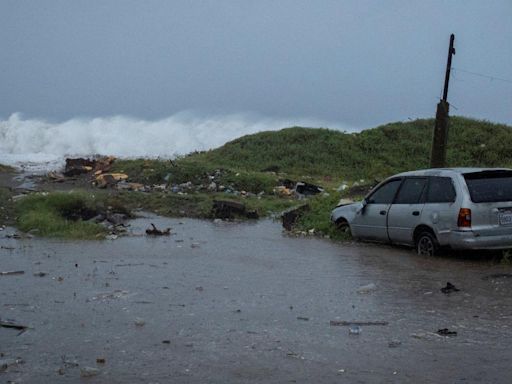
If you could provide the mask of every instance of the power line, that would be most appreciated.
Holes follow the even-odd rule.
[[[461,72],[484,78],[486,78],[492,81],[496,80],[508,83],[512,83],[512,80],[503,78],[497,76],[480,73],[458,68],[452,67],[451,69],[457,72]]]

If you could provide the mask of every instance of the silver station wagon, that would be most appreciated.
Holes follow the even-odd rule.
[[[331,219],[340,229],[350,231],[353,237],[358,239],[415,246],[419,255],[434,255],[440,247],[450,247],[454,249],[503,249],[512,248],[512,169],[496,168],[454,168],[452,169],[429,169],[402,173],[391,177],[376,186],[361,202],[338,206],[331,212]]]

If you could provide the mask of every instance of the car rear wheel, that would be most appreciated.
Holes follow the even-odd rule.
[[[436,255],[439,249],[439,245],[436,238],[434,234],[428,231],[423,231],[417,236],[416,241],[416,250],[418,255],[423,256],[432,256]]]

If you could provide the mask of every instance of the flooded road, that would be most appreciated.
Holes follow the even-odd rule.
[[[22,358],[24,363],[8,367],[0,376],[0,382],[31,383],[204,383],[255,382],[340,383],[510,383],[512,376],[512,267],[455,258],[423,258],[406,249],[360,244],[339,244],[317,239],[290,238],[282,235],[280,225],[271,221],[237,224],[182,219],[142,218],[132,222],[132,232],[142,234],[152,221],[160,228],[171,226],[175,234],[169,237],[134,236],[99,242],[70,242],[36,239],[18,240],[2,238],[8,230],[0,233],[0,271],[24,270],[24,275],[0,275],[0,319],[15,319],[31,328],[22,333],[14,329],[0,328],[0,360]],[[388,325],[360,325],[360,334],[350,334],[348,326],[330,326],[330,321],[384,322]],[[439,289],[452,282],[461,291],[445,294]],[[435,332],[444,328],[457,332],[457,336],[440,336]],[[97,368],[88,379],[79,377],[85,367]],[[374,283],[366,294],[358,292],[359,287]],[[33,275],[44,271],[45,276]]]

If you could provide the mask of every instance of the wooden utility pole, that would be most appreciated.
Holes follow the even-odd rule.
[[[443,97],[440,101],[437,106],[435,125],[433,135],[431,154],[431,160],[430,164],[431,168],[440,168],[445,167],[446,157],[446,151],[448,135],[449,119],[449,104],[447,101],[448,90],[452,58],[455,53],[454,42],[454,34],[451,34],[449,47],[443,94]]]

